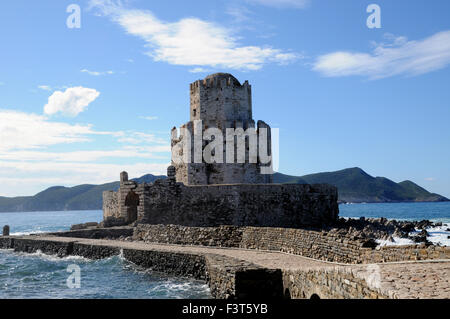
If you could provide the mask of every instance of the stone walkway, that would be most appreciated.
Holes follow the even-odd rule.
[[[394,292],[394,296],[401,298],[450,298],[450,261],[445,262],[426,262],[380,265],[381,270],[382,286],[383,289]]]
[[[293,255],[280,252],[250,250],[246,249],[175,245],[161,244],[153,244],[141,242],[130,242],[114,240],[106,240],[36,236],[35,239],[68,242],[72,241],[88,245],[107,246],[130,249],[175,252],[199,255],[211,254],[239,259],[269,269],[279,269],[293,271],[301,271],[331,269],[352,272],[354,276],[366,280],[369,287],[379,289],[387,296],[394,298],[450,298],[450,260],[434,261],[401,262],[363,265],[347,265],[316,260],[297,255]]]

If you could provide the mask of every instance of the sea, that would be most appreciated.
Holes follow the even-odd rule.
[[[210,290],[204,282],[190,279],[173,277],[143,269],[127,261],[121,255],[94,261],[79,257],[60,258],[39,253],[31,254],[17,253],[11,250],[0,250],[0,299],[87,299],[211,299]],[[442,226],[427,229],[430,235],[428,239],[435,243],[450,246],[449,234],[450,220],[450,202],[439,203],[393,203],[371,204],[340,204],[340,216],[346,218],[358,218],[362,216],[369,218],[385,217],[389,219],[406,220],[430,220],[434,222],[443,222]],[[102,218],[102,211],[66,211],[62,212],[40,212],[0,213],[0,228],[4,225],[10,225],[11,235],[25,235],[69,230],[71,225],[87,222],[100,222]],[[407,240],[394,238],[395,242],[379,242],[383,245],[396,245],[409,244]],[[79,281],[73,281],[74,267],[79,270]]]
[[[74,256],[63,258],[45,255],[39,252],[34,254],[17,253],[12,250],[0,250],[0,299],[208,299],[212,298],[208,285],[204,282],[190,279],[173,277],[143,269],[127,261],[121,256],[116,256],[96,261]],[[11,235],[22,235],[69,230],[71,225],[87,222],[100,222],[102,218],[102,211],[66,211],[62,212],[38,212],[0,213],[0,229],[5,225],[10,225]],[[77,273],[73,270],[79,271],[79,282],[72,276]]]

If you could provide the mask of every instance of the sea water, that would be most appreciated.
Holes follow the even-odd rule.
[[[94,261],[79,257],[73,257],[59,258],[38,253],[32,254],[17,253],[10,250],[0,250],[0,298],[147,298],[151,299],[188,298],[200,299],[205,298],[211,298],[209,288],[204,282],[187,279],[173,277],[145,270],[125,260],[120,255],[101,260]],[[340,205],[340,216],[347,218],[358,218],[362,216],[369,218],[375,218],[384,217],[389,219],[406,220],[420,220],[427,219],[436,222],[443,222],[442,226],[432,228],[427,230],[430,234],[429,241],[443,245],[450,245],[448,238],[450,234],[446,229],[450,228],[450,203],[397,203]],[[86,222],[98,222],[102,220],[102,211],[66,211],[57,212],[0,213],[0,227],[8,224],[11,228],[11,235],[21,235],[38,233],[64,231],[69,230],[71,225]],[[70,265],[77,265],[80,270],[80,288],[70,288],[67,282],[71,274],[67,270]],[[380,244],[410,244],[408,240],[395,238],[395,242],[380,242]]]
[[[88,298],[181,299],[200,299],[211,298],[209,288],[204,282],[182,278],[178,278],[145,270],[125,260],[120,255],[101,260],[90,260],[80,257],[73,256],[62,258],[37,253],[33,254],[17,253],[11,250],[0,250],[0,299],[9,298]],[[67,211],[60,212],[0,213],[0,227],[8,224],[11,228],[11,235],[19,235],[48,232],[65,231],[70,229],[70,225],[92,221],[102,221],[102,211]],[[80,272],[80,288],[73,288],[73,281],[69,278],[73,273],[68,271],[70,265],[78,265]]]
[[[428,240],[438,245],[450,246],[450,231],[446,230],[450,228],[450,202],[426,202],[424,203],[382,203],[360,204],[341,204],[339,207],[340,212],[338,216],[346,218],[357,218],[361,217],[372,218],[378,218],[383,217],[389,219],[393,219],[407,221],[412,221],[429,220],[437,223],[441,222],[443,226],[428,228],[427,231],[429,233]],[[399,245],[412,244],[412,240],[400,238],[394,238],[393,242],[379,240],[380,245]]]

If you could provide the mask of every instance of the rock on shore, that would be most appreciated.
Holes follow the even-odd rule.
[[[442,223],[434,223],[428,220],[416,221],[405,221],[389,220],[385,218],[366,218],[362,217],[358,219],[348,219],[340,218],[334,226],[328,229],[328,231],[344,235],[348,235],[360,238],[378,240],[384,240],[394,242],[393,237],[409,239],[416,243],[432,244],[427,239],[428,234],[426,229],[430,227],[442,226]],[[411,234],[417,230],[421,232]]]

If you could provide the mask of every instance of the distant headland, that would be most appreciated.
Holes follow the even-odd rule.
[[[304,184],[327,183],[338,187],[339,197],[339,202],[364,203],[405,202],[431,202],[450,201],[446,197],[432,193],[410,181],[405,181],[398,183],[383,177],[373,177],[359,168],[351,168],[338,171],[321,173],[300,176],[291,176],[276,172],[273,177],[273,183],[291,183]],[[108,190],[116,191],[119,187],[119,181],[100,185],[81,185],[69,188],[60,186],[52,187],[33,196],[8,198],[0,196],[0,212],[48,211],[83,210],[102,210],[102,192]],[[139,183],[151,183],[158,179],[166,177],[149,174],[133,180]]]

